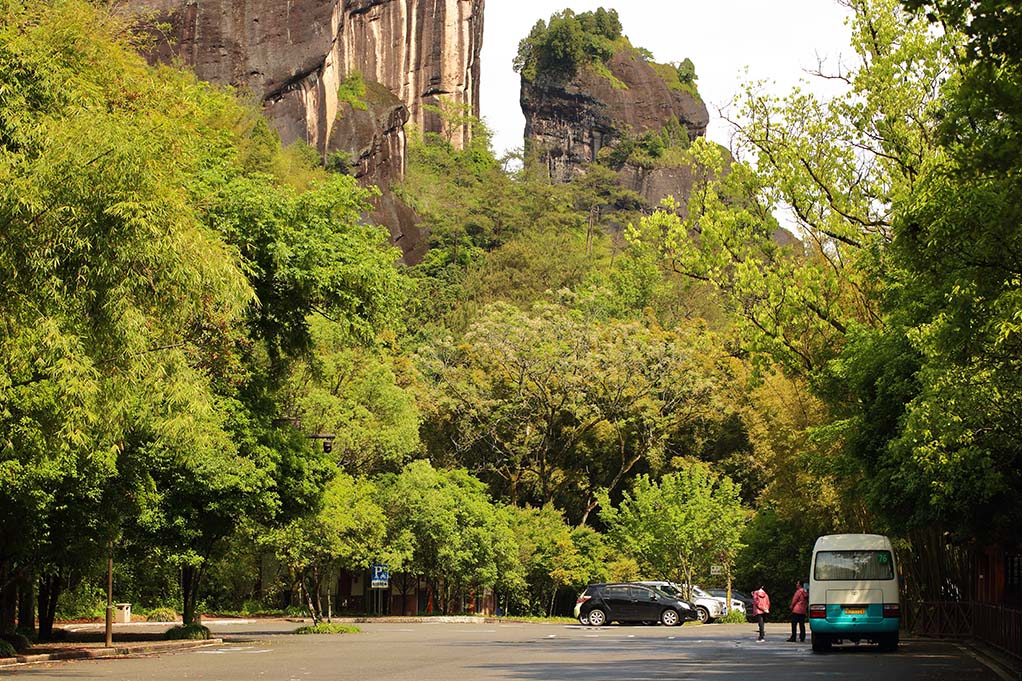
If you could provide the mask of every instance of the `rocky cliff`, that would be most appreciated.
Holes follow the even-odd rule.
[[[658,71],[664,66],[648,63],[634,49],[615,52],[605,65],[606,70],[583,64],[571,78],[548,77],[541,74],[533,80],[522,77],[521,104],[526,119],[525,146],[547,164],[551,178],[564,183],[583,171],[585,165],[598,159],[602,148],[616,146],[626,135],[635,138],[647,132],[659,132],[672,121],[677,121],[686,130],[690,141],[705,134],[709,114],[703,102],[688,91],[671,87]],[[652,206],[669,194],[679,197],[686,195],[691,182],[690,174],[680,168],[642,168],[625,164],[619,175],[623,185],[642,194]]]
[[[148,55],[154,60],[181,60],[205,80],[247,89],[262,101],[266,113],[285,143],[303,139],[322,153],[325,160],[338,151],[354,156],[361,181],[386,188],[403,174],[405,152],[404,123],[410,120],[426,131],[441,132],[442,120],[426,105],[462,107],[479,116],[479,55],[482,43],[484,0],[121,0],[116,7],[149,27],[154,39]],[[367,109],[354,109],[337,96],[343,83],[357,73],[364,79],[372,96]],[[387,225],[406,253],[415,249],[411,223]],[[469,132],[467,128],[449,131],[455,144],[463,141]],[[392,217],[407,212],[397,209],[382,212]]]

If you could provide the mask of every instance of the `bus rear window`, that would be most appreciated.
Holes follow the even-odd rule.
[[[894,578],[893,561],[890,550],[847,550],[845,551],[819,551],[816,555],[814,571],[814,578],[818,581],[889,580]]]

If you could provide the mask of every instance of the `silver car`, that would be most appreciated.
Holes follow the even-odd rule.
[[[690,597],[686,598],[687,589],[682,585],[665,581],[644,581],[636,583],[655,587],[679,598],[687,600],[694,605],[701,623],[710,623],[728,613],[724,598],[716,598],[697,586],[692,585]]]

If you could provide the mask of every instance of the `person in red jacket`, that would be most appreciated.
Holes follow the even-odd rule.
[[[796,642],[796,626],[798,627],[799,633],[799,642],[805,642],[805,624],[808,600],[808,595],[800,581],[795,581],[795,591],[792,597],[790,605],[791,615],[791,635],[787,642]]]
[[[753,614],[758,624],[759,630],[759,636],[756,642],[761,642],[765,640],[765,618],[768,613],[769,615],[770,603],[769,597],[762,585],[752,593],[753,605]]]

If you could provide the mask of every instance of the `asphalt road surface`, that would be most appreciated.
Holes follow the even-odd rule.
[[[997,678],[992,671],[957,645],[928,641],[906,641],[897,653],[881,653],[871,646],[849,647],[826,654],[812,654],[809,644],[788,643],[786,625],[768,625],[766,642],[757,644],[755,625],[655,626],[611,626],[596,628],[568,625],[537,624],[377,623],[360,625],[360,635],[290,636],[295,624],[272,621],[238,625],[212,624],[215,635],[225,638],[223,645],[154,656],[119,659],[64,662],[24,667],[1,674],[16,680],[79,680],[106,679],[149,681],[192,679],[214,681],[470,681],[496,679],[525,681],[602,680],[645,681],[655,679],[734,681],[790,681],[794,679],[856,679],[875,681],[976,681]]]

